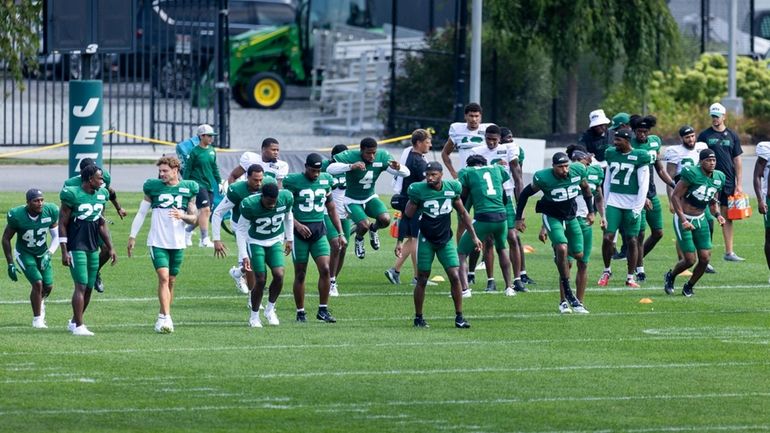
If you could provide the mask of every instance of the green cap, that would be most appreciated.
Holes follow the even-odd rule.
[[[623,112],[621,112],[612,117],[612,124],[610,128],[614,130],[618,128],[623,125],[628,125],[630,121],[630,114]]]

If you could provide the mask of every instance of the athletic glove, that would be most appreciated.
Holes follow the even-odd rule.
[[[220,195],[225,195],[229,186],[227,180],[222,180],[219,185],[219,191]]]
[[[39,268],[41,271],[45,271],[50,265],[51,261],[51,254],[47,251],[41,258]]]
[[[11,280],[15,282],[18,281],[17,273],[17,269],[14,264],[10,263],[12,264],[8,264],[8,275]]]

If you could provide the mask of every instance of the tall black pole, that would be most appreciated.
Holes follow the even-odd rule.
[[[391,0],[392,25],[391,34],[391,57],[389,67],[390,65],[390,94],[389,103],[388,126],[388,132],[393,135],[395,131],[395,122],[396,102],[395,98],[396,88],[396,28],[398,20],[397,16],[398,10],[398,0]]]
[[[465,102],[466,80],[467,75],[465,70],[466,60],[467,16],[467,0],[457,0],[459,9],[460,10],[456,10],[456,41],[455,64],[455,90],[454,121],[460,121],[463,117],[463,109]]]
[[[701,34],[700,53],[703,54],[706,50],[707,36],[709,32],[708,28],[709,26],[709,22],[708,15],[709,11],[707,6],[708,0],[701,0]]]
[[[225,57],[227,53],[226,41],[228,36],[228,31],[226,23],[228,8],[228,0],[219,0],[218,5],[219,13],[218,13],[216,33],[217,38],[216,51],[216,104],[217,118],[219,133],[218,141],[221,148],[229,148],[229,129],[227,111],[227,106],[229,94],[229,86],[226,80],[225,61]]]

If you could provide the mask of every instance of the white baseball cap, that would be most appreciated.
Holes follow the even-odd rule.
[[[219,134],[214,131],[214,130],[212,126],[207,124],[201,124],[197,129],[197,134],[198,136],[205,135],[216,136]]]
[[[598,109],[590,112],[589,117],[589,128],[600,125],[609,125],[612,121],[607,117],[602,109]]]
[[[725,115],[726,113],[726,109],[722,104],[718,103],[715,103],[710,106],[709,111],[710,115],[713,116],[718,116],[720,117]]]

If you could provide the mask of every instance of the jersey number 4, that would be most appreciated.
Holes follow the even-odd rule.
[[[451,213],[452,209],[451,199],[445,199],[442,204],[437,200],[429,200],[425,202],[423,207],[426,212],[430,214],[431,217],[435,218],[441,215]]]

